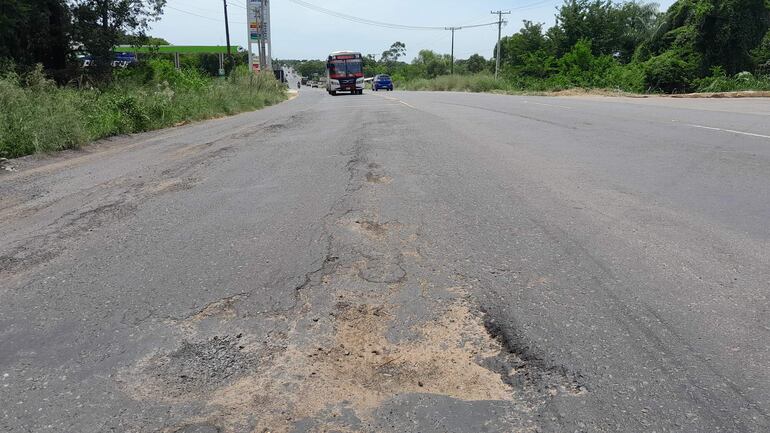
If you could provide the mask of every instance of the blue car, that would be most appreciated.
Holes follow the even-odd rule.
[[[372,84],[372,90],[377,91],[381,89],[385,89],[389,91],[393,91],[394,87],[390,76],[382,74],[383,75],[378,75],[374,77]]]

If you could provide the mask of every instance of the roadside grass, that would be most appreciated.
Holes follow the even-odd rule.
[[[416,79],[397,83],[398,89],[417,91],[449,91],[478,93],[521,94],[531,95],[552,94],[559,92],[592,93],[612,94],[631,93],[619,88],[592,87],[578,86],[555,79],[541,79],[521,77],[495,79],[493,75],[485,74],[475,75],[453,75],[441,76],[431,79]]]
[[[697,92],[702,93],[736,92],[747,91],[770,91],[770,76],[759,76],[746,72],[739,73],[733,76],[729,76],[720,69],[716,69],[712,72],[712,76],[701,79],[697,81]]]
[[[10,74],[0,78],[0,157],[13,158],[40,152],[47,152],[76,148],[88,142],[111,136],[154,130],[179,124],[259,109],[286,100],[286,89],[270,75],[252,75],[245,69],[235,70],[229,80],[208,78],[196,71],[177,71],[167,65],[158,63],[143,77],[127,74],[117,77],[112,85],[98,89],[79,89],[57,86],[46,78],[40,70],[21,76]]]
[[[496,91],[501,92],[513,92],[517,90],[506,80],[495,80],[494,76],[485,74],[480,74],[476,75],[451,75],[441,76],[431,79],[418,79],[397,83],[397,87],[404,90],[427,91],[446,91],[477,92],[475,93]]]
[[[430,79],[420,78],[396,83],[397,88],[404,90],[421,91],[445,91],[537,95],[554,95],[587,94],[625,96],[663,94],[659,91],[646,90],[640,85],[632,72],[618,69],[603,79],[594,83],[568,79],[559,75],[543,79],[518,76],[509,76],[496,80],[491,74],[461,75],[445,75]],[[728,76],[718,72],[711,76],[695,81],[693,85],[694,93],[763,92],[770,91],[770,76],[758,76],[748,73],[741,73],[734,76]]]

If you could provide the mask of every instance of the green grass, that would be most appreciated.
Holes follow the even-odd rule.
[[[739,73],[731,77],[726,75],[720,70],[715,70],[712,76],[701,79],[697,81],[697,92],[703,92],[710,93],[746,91],[770,91],[770,76],[762,76],[758,77],[748,72]]]
[[[0,79],[0,157],[13,158],[40,152],[47,152],[75,148],[94,140],[116,135],[154,130],[189,121],[195,121],[257,109],[286,100],[286,89],[270,75],[251,75],[245,69],[237,70],[229,80],[207,78],[194,71],[178,72],[164,64],[155,71],[155,77],[146,83],[133,77],[120,77],[111,85],[102,89],[78,89],[57,87],[38,71],[23,77],[12,75]]]
[[[460,75],[442,76],[431,79],[419,79],[408,81],[401,83],[397,83],[399,88],[407,90],[436,91],[454,91],[477,92],[490,92],[494,91],[509,92],[516,90],[510,83],[504,80],[495,80],[494,76],[481,74],[482,75]]]

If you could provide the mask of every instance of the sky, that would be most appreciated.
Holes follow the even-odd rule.
[[[407,60],[412,60],[421,49],[429,49],[442,53],[449,53],[451,49],[451,31],[404,30],[379,27],[351,22],[308,9],[289,0],[271,0],[272,48],[273,57],[279,59],[324,59],[331,51],[350,50],[378,56],[397,40],[407,45]],[[402,25],[432,27],[460,26],[495,22],[497,18],[489,12],[493,10],[510,10],[513,14],[506,16],[509,25],[503,27],[503,36],[519,31],[523,19],[545,23],[547,27],[553,25],[556,8],[563,0],[481,0],[477,1],[447,0],[383,0],[365,1],[343,0],[304,0],[309,3],[328,9],[371,20]],[[150,35],[163,38],[176,45],[225,45],[223,0],[169,0],[161,21],[152,24]],[[491,58],[497,38],[497,25],[485,27],[464,29],[456,32],[455,47],[455,58],[466,58],[475,53]],[[246,47],[246,0],[227,0],[229,11],[231,44]],[[658,2],[664,8],[670,7],[674,0],[663,0]]]

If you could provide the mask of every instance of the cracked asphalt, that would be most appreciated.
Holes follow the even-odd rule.
[[[705,100],[572,97],[552,98],[446,93],[391,93],[333,97],[305,88],[297,99],[257,112],[96,143],[82,150],[10,161],[0,176],[0,432],[163,432],[167,433],[364,432],[765,432],[770,430],[770,107],[766,99]]]

